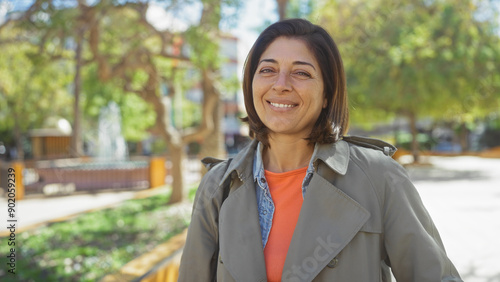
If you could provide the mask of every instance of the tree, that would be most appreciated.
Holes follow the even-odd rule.
[[[336,1],[332,0],[319,7],[311,18],[319,18],[318,22],[330,31],[342,52],[347,75],[353,117],[366,120],[375,118],[382,119],[396,115],[408,118],[413,137],[412,150],[415,161],[419,159],[416,122],[419,117],[429,116],[441,119],[475,117],[498,109],[500,80],[499,76],[500,56],[497,14],[493,13],[485,18],[478,5],[485,5],[486,1],[418,1],[414,0],[396,1]]]
[[[45,53],[50,52],[51,58],[60,59],[68,38],[81,47],[81,58],[76,54],[77,65],[89,66],[94,64],[96,76],[103,83],[111,83],[120,87],[125,93],[133,93],[148,103],[154,110],[156,118],[154,129],[165,141],[168,145],[172,162],[173,188],[171,202],[181,201],[183,194],[183,175],[182,164],[185,157],[184,146],[193,141],[201,140],[207,136],[221,136],[219,124],[220,112],[218,105],[220,101],[218,66],[218,46],[217,42],[222,5],[238,6],[240,1],[202,0],[201,4],[203,8],[200,22],[191,26],[187,31],[160,30],[148,21],[147,13],[151,3],[147,1],[114,1],[108,0],[94,1],[91,5],[82,0],[72,4],[65,2],[46,0],[37,0],[22,16],[19,23],[27,28],[34,29],[43,34],[39,48]],[[179,95],[180,85],[188,69],[196,68],[200,74],[203,93],[202,120],[198,128],[184,129],[175,128],[171,120],[172,100],[175,95]],[[164,9],[173,11],[183,5],[191,4],[191,1],[164,2]],[[219,138],[210,151],[221,156],[223,139]],[[187,55],[181,51],[184,39],[188,41],[192,51]],[[44,46],[52,42],[58,42],[60,47],[51,52]],[[49,20],[36,21],[38,13],[48,16]],[[75,74],[75,86],[78,78]],[[163,87],[168,90],[164,94]]]
[[[201,72],[201,82],[204,98],[208,101],[216,101],[221,99],[221,93],[219,87],[216,87],[216,80],[219,75],[220,64],[218,43],[212,40],[220,35],[219,26],[221,19],[221,10],[220,0],[207,0],[204,4],[199,25],[194,27],[187,32],[187,37],[188,41],[193,48],[193,53],[198,54],[192,61]],[[205,117],[213,121],[212,125],[213,129],[212,134],[204,135],[199,133],[193,134],[188,142],[192,142],[205,136],[201,152],[201,156],[206,156],[223,157],[225,149],[224,146],[224,137],[221,128],[221,120],[223,116],[223,110],[221,103],[216,103],[211,113],[212,117]]]
[[[0,63],[0,131],[5,132],[13,132],[18,159],[24,159],[24,153],[23,140],[30,128],[41,127],[47,118],[54,115],[64,118],[69,118],[70,111],[68,110],[71,99],[67,91],[67,85],[71,78],[68,76],[70,65],[65,63],[51,63],[47,57],[38,55],[36,46],[22,38],[33,37],[34,34],[27,33],[6,22],[0,29],[0,52],[2,56]]]
[[[279,20],[282,20],[286,18],[286,13],[289,0],[276,0],[277,6],[278,6],[278,10]]]
[[[97,42],[105,36],[99,32],[110,32],[112,27],[97,29],[91,29],[90,37],[95,40],[90,47],[92,53],[98,64],[98,72],[103,80],[114,78],[120,80],[124,90],[135,93],[153,106],[156,113],[156,119],[155,130],[161,135],[168,145],[172,162],[173,188],[170,202],[176,202],[183,199],[183,164],[185,157],[185,147],[188,143],[199,140],[209,135],[214,136],[220,136],[220,128],[214,127],[220,123],[220,117],[218,105],[220,101],[220,93],[216,85],[218,81],[217,69],[218,45],[212,38],[217,38],[218,26],[220,19],[220,1],[204,1],[202,14],[199,25],[191,27],[182,35],[178,35],[165,31],[161,32],[148,23],[145,14],[148,4],[129,7],[133,9],[123,9],[123,13],[134,12],[139,17],[138,21],[142,25],[142,29],[134,31],[137,21],[131,21],[130,33],[137,35],[132,37],[145,42],[145,44],[130,41],[130,49],[118,55],[102,52]],[[174,125],[171,119],[172,101],[175,95],[179,95],[178,90],[178,85],[184,76],[186,68],[194,67],[199,70],[203,92],[202,119],[200,126],[196,128],[179,130]],[[190,57],[186,57],[181,53],[167,53],[166,47],[170,46],[174,50],[180,47],[178,38],[185,38],[190,44],[192,52]],[[218,142],[214,142],[211,151],[220,155],[223,139],[219,137]],[[166,95],[161,96],[160,87],[163,83],[168,89]],[[124,25],[124,15],[115,15],[120,22]],[[161,47],[159,51],[155,51],[159,42]],[[144,36],[149,32],[150,37]],[[143,34],[139,38],[138,33]]]

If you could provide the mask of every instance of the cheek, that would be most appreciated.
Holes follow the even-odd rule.
[[[252,89],[254,96],[254,97],[259,94],[261,86],[261,84],[257,78],[254,78],[252,85]]]
[[[257,104],[261,101],[264,91],[262,90],[262,86],[258,83],[253,83],[252,86],[252,95],[254,104],[257,108],[258,105]]]

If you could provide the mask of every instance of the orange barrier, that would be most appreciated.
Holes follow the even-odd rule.
[[[183,232],[173,237],[166,242],[156,247],[151,251],[131,261],[123,266],[118,272],[107,275],[101,279],[101,282],[141,281],[154,282],[173,282],[178,280],[178,272],[181,254],[181,250],[185,243],[187,232],[187,228]]]
[[[488,149],[482,152],[481,151],[479,155],[480,157],[489,158],[500,158],[500,146],[499,146]]]
[[[15,173],[16,194],[15,198],[16,200],[20,200],[24,199],[25,191],[23,183],[23,175],[22,173],[24,168],[24,164],[21,162],[13,162],[11,166],[15,171],[14,175]]]
[[[148,282],[176,282],[178,279],[179,273],[180,255],[182,253],[178,253],[180,254],[175,258],[169,263],[160,268],[155,272],[154,272],[139,281]]]
[[[406,155],[410,155],[411,153],[411,152],[404,149],[402,149],[398,148],[398,149],[394,154],[392,157],[393,159],[398,160],[401,156]]]
[[[23,181],[23,171],[25,167],[23,162],[16,161],[14,162],[4,162],[0,161],[0,190],[3,189],[6,193],[8,188],[12,188],[14,187],[9,187],[9,183],[11,185],[13,184],[12,180],[15,180],[15,200],[23,200],[25,193],[25,189]],[[10,172],[9,169],[14,169],[14,173]],[[14,174],[14,177],[11,176]]]
[[[165,165],[165,158],[161,157],[152,157],[150,161],[150,188],[154,188],[160,186],[165,185],[166,170]]]

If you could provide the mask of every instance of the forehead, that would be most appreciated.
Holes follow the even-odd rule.
[[[295,61],[302,61],[310,63],[316,66],[318,65],[314,55],[310,50],[307,44],[303,40],[295,38],[279,37],[268,46],[262,54],[260,60],[269,59],[273,59],[278,62]]]

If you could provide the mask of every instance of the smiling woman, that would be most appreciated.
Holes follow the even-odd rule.
[[[335,42],[323,28],[301,19],[291,19],[275,23],[262,32],[248,55],[244,73],[243,88],[250,132],[253,141],[230,161],[204,159],[209,171],[204,177],[196,194],[191,222],[181,262],[179,281],[390,281],[390,269],[398,281],[462,281],[445,252],[437,230],[404,169],[390,157],[397,149],[383,141],[366,138],[344,136],[347,130],[348,114],[345,76],[341,57]]]
[[[275,91],[285,90],[281,93],[299,92],[304,93],[303,89],[309,86],[315,87],[314,91],[304,91],[308,93],[320,91],[326,101],[321,110],[317,111],[317,115],[312,129],[308,134],[307,139],[312,143],[331,143],[341,138],[347,130],[348,124],[348,112],[345,76],[341,57],[337,47],[330,35],[323,28],[315,29],[313,33],[308,24],[297,24],[292,28],[286,25],[278,25],[269,28],[260,35],[247,57],[244,73],[243,88],[245,104],[248,116],[245,120],[250,124],[250,136],[255,138],[262,142],[265,147],[269,146],[268,134],[269,130],[257,112],[259,105],[255,101],[254,94],[259,95],[258,91],[254,91],[254,87],[266,87],[266,83],[260,77],[281,78],[274,87]],[[286,75],[283,71],[286,66],[290,72],[287,76],[280,77],[279,74]],[[278,76],[264,75],[266,73],[278,72]],[[303,81],[303,84],[296,83],[292,85],[292,81]],[[294,89],[288,89],[282,89],[283,85]],[[262,70],[265,65],[269,67]],[[280,56],[275,58],[268,56]],[[322,98],[318,96],[320,103]],[[267,84],[272,80],[268,79]]]
[[[270,143],[283,138],[293,138],[304,139],[308,137],[322,109],[326,107],[326,100],[323,89],[323,81],[319,67],[313,54],[308,50],[307,46],[302,40],[282,37],[275,40],[262,55],[263,59],[259,62],[252,85],[253,91],[253,103],[256,111],[265,126],[270,130]]]

